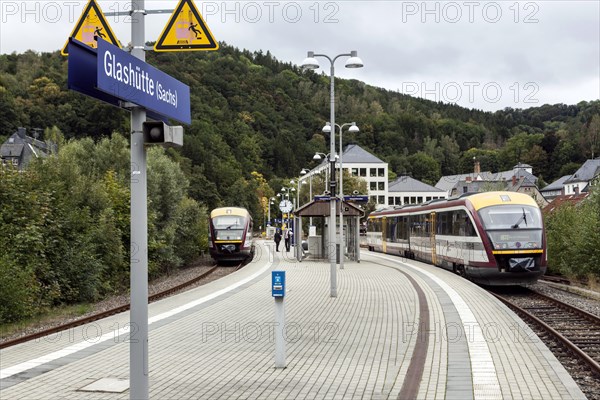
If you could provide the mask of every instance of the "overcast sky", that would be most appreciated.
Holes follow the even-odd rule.
[[[580,101],[600,99],[600,1],[355,1],[195,1],[215,39],[243,49],[270,51],[278,60],[300,64],[309,50],[333,56],[356,49],[364,64],[363,69],[344,69],[344,58],[335,62],[336,76],[357,79],[372,85],[421,97],[492,111],[506,107],[523,108],[556,103],[575,104]],[[24,52],[29,49],[41,52],[61,49],[88,1],[18,1],[0,0],[0,53]],[[168,14],[146,16],[146,40],[156,41],[168,19]],[[123,17],[106,17],[119,40],[125,44],[130,41],[130,27]],[[98,1],[104,13],[131,9],[131,1]],[[173,9],[178,2],[146,0],[146,9]],[[329,61],[320,57],[321,68],[329,75]]]

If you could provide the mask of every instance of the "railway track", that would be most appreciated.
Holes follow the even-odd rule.
[[[600,380],[600,318],[585,311],[529,289],[521,288],[517,293],[491,293],[515,312],[532,327],[557,356],[564,363],[571,363],[574,357],[583,363],[583,368],[589,371],[588,376],[592,379]],[[556,349],[557,344],[563,349]]]
[[[124,312],[130,309],[130,304],[128,303],[123,305],[72,321],[67,323],[26,335],[0,343],[0,349],[6,348],[12,346],[69,329],[86,324]],[[161,299],[172,295],[180,291],[205,279],[220,268],[218,265],[213,265],[210,269],[199,275],[183,283],[154,294],[148,297],[148,303],[154,302]],[[223,267],[229,269],[233,272],[241,268],[244,264],[243,263],[236,266],[230,267]]]

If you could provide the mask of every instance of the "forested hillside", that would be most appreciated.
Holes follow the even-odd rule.
[[[243,198],[248,192],[240,189],[251,183],[253,171],[259,172],[267,180],[297,176],[302,168],[314,166],[312,156],[315,151],[328,152],[328,139],[319,130],[329,118],[329,77],[311,72],[302,72],[297,66],[277,60],[269,53],[243,51],[223,44],[218,52],[209,52],[148,54],[148,62],[190,86],[193,124],[185,128],[185,146],[180,150],[190,182],[190,192],[193,198],[211,207],[227,203],[243,204],[256,211],[255,198]],[[586,159],[599,154],[600,120],[600,101],[582,102],[576,105],[547,105],[523,110],[507,109],[491,113],[420,99],[370,86],[358,81],[337,79],[337,122],[356,121],[361,130],[358,134],[344,133],[344,141],[356,143],[388,162],[394,174],[406,173],[433,184],[440,176],[471,171],[473,157],[478,156],[483,170],[508,170],[519,161],[533,165],[535,174],[547,182],[572,171]],[[129,132],[129,114],[67,89],[67,58],[57,53],[29,53],[0,56],[0,135],[8,136],[19,126],[30,128],[58,127],[67,138],[106,138],[115,131],[125,133]]]

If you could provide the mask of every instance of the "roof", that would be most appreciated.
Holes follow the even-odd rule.
[[[211,211],[210,217],[213,218],[219,216],[227,215],[244,216],[244,217],[249,216],[249,215],[248,211],[244,208],[240,207],[220,207],[222,208],[217,208]]]
[[[331,215],[330,201],[316,200],[318,201],[312,201],[295,210],[294,212],[297,216],[306,217],[326,217]],[[343,216],[363,216],[364,212],[360,207],[350,202],[343,201],[344,209]],[[339,201],[336,201],[336,215],[339,215],[340,210]]]
[[[380,159],[362,148],[356,144],[349,144],[345,149],[342,154],[342,159],[343,163],[374,163],[385,164],[385,162]]]
[[[413,178],[409,176],[400,176],[394,182],[389,183],[388,192],[437,192],[445,192],[445,190],[440,189],[427,184]]]
[[[558,179],[553,182],[542,189],[541,188],[540,192],[554,191],[558,190],[562,190],[564,182],[569,178],[572,176],[570,175],[565,175]]]
[[[502,171],[497,173],[493,173],[489,171],[485,171],[480,173],[472,173],[444,176],[436,183],[435,187],[445,191],[449,191],[455,187],[458,183],[463,182],[470,178],[471,182],[482,181],[495,182],[508,181],[506,182],[512,181],[512,177],[515,176],[519,180],[523,180],[524,183],[528,185],[535,185],[537,181],[537,177],[524,169],[525,164],[520,164],[519,168],[507,171]]]
[[[582,182],[588,182],[592,180],[600,171],[600,157],[595,159],[587,160],[571,177],[564,182],[565,184],[569,183]]]
[[[543,208],[543,211],[548,213],[552,212],[562,205],[566,203],[573,205],[576,205],[589,196],[589,193],[580,193],[578,194],[566,195],[562,195],[557,197],[551,202]]]

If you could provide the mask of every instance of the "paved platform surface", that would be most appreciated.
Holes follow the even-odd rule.
[[[251,264],[221,280],[150,305],[149,366],[151,399],[398,399],[413,389],[414,397],[421,399],[585,399],[572,379],[543,343],[509,310],[480,288],[451,273],[428,265],[362,250],[361,263],[345,262],[345,269],[337,271],[337,298],[330,297],[330,264],[325,262],[291,260],[292,253],[273,253],[261,243],[261,249]],[[129,375],[128,312],[66,333],[0,351],[0,399],[128,399],[129,390],[118,393],[80,391],[85,387],[104,378],[114,378],[126,382]],[[274,301],[270,293],[270,273],[272,269],[286,270],[288,290],[285,298],[287,353],[285,369],[274,369]],[[414,366],[420,363],[424,369],[415,379]]]

